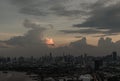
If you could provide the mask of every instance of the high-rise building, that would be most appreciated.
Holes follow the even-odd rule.
[[[94,67],[95,70],[99,70],[100,68],[103,64],[103,60],[95,60],[94,63],[95,64]]]
[[[117,52],[113,52],[112,55],[113,61],[116,61],[117,59]]]

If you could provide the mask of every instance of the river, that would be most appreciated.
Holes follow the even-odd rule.
[[[33,78],[29,78],[28,74],[27,76],[26,73],[22,72],[17,72],[11,71],[13,72],[10,71],[7,73],[0,72],[0,81],[36,81],[31,79]]]

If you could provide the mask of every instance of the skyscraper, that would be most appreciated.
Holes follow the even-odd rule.
[[[117,52],[113,52],[112,55],[113,61],[116,61],[117,59]]]
[[[95,71],[100,69],[100,68],[103,64],[103,60],[98,60],[100,59],[94,61],[95,67],[94,66]]]

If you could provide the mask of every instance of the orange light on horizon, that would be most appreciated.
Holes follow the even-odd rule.
[[[55,44],[52,38],[47,38],[46,37],[45,42],[47,45],[51,45],[54,46]]]

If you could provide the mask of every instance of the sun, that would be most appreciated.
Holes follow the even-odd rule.
[[[51,45],[54,46],[55,44],[53,39],[51,38],[47,38],[46,37],[45,42],[47,45]]]

